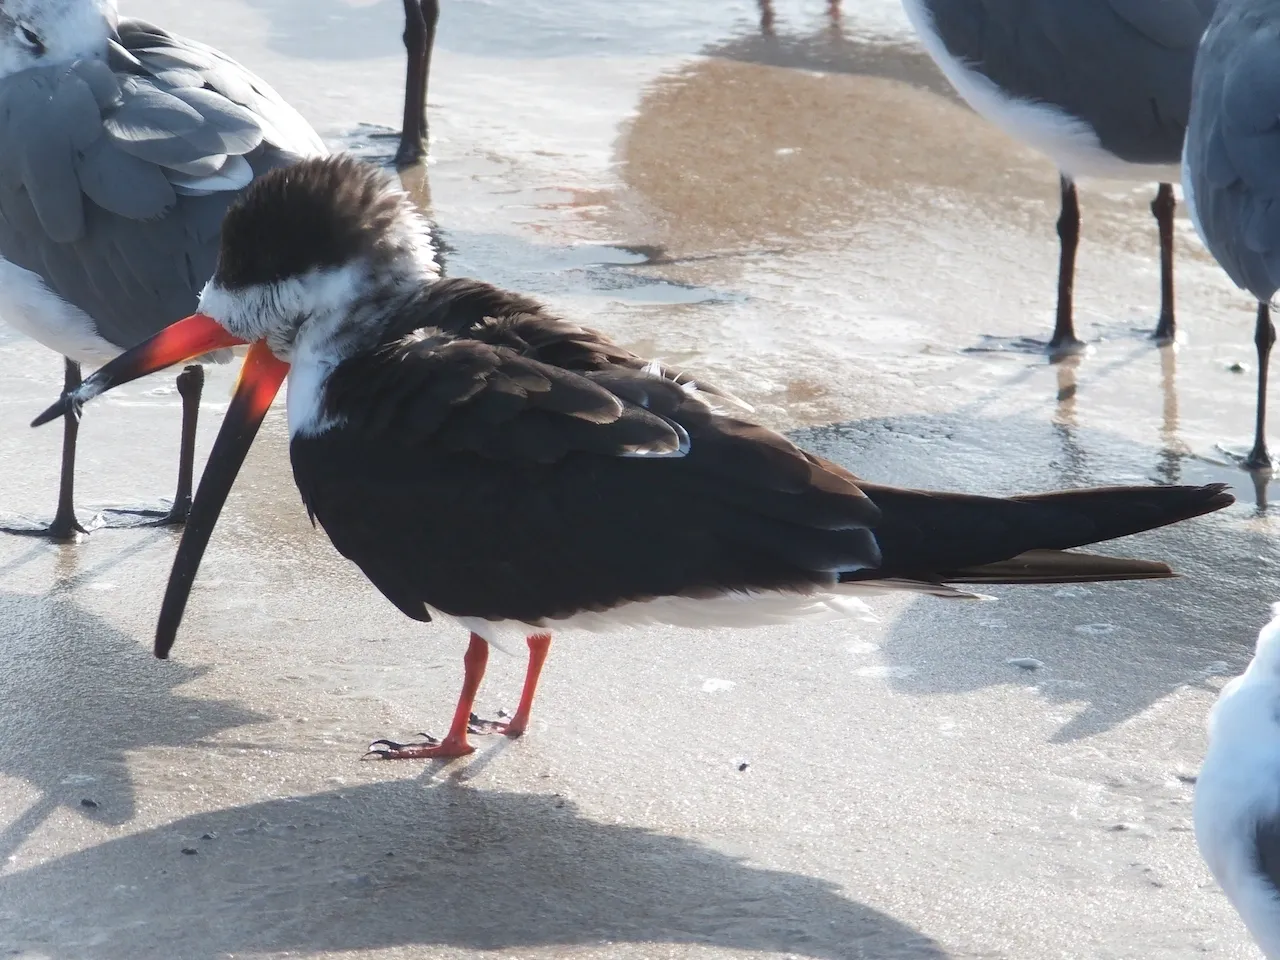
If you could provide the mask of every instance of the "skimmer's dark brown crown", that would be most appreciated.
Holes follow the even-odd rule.
[[[223,222],[216,282],[225,289],[235,290],[258,284],[269,284],[296,277],[314,269],[342,266],[358,259],[392,253],[396,232],[393,228],[407,202],[390,173],[347,155],[304,160],[291,166],[274,169],[256,179],[229,210]]]

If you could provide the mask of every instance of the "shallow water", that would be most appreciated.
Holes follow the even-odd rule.
[[[463,637],[402,619],[307,523],[287,470],[283,409],[274,410],[227,506],[194,592],[173,663],[152,660],[149,643],[176,536],[149,530],[101,530],[73,549],[0,537],[0,955],[94,959],[305,956],[837,957],[1253,957],[1242,929],[1194,853],[1189,806],[1206,711],[1224,677],[1241,669],[1272,599],[1276,522],[1217,446],[1245,444],[1252,430],[1252,309],[1178,220],[1181,344],[1173,351],[1151,347],[1159,284],[1150,185],[1087,183],[1076,308],[1090,354],[1056,367],[1034,353],[980,349],[1050,332],[1056,267],[1057,179],[1051,166],[978,120],[949,93],[890,0],[777,4],[768,30],[755,3],[445,2],[431,85],[432,162],[409,183],[446,239],[446,269],[533,293],[640,351],[724,384],[806,445],[877,481],[1002,493],[1106,482],[1231,482],[1242,502],[1229,511],[1117,545],[1116,551],[1168,559],[1186,576],[1176,582],[1002,591],[999,604],[878,601],[881,621],[746,633],[664,630],[556,638],[530,736],[444,768],[354,762],[368,739],[443,727],[453,706]],[[139,0],[124,9],[220,47],[262,74],[338,147],[385,156],[395,143],[369,136],[400,116],[400,4],[391,0]],[[77,492],[82,508],[156,502],[171,491],[179,408],[170,377],[155,377],[99,400],[84,418]],[[55,493],[59,431],[25,426],[59,391],[62,365],[44,349],[0,333],[0,508],[47,516]],[[524,665],[496,657],[480,699],[485,712],[513,701]],[[199,442],[207,452],[235,375],[230,367],[211,372]]]

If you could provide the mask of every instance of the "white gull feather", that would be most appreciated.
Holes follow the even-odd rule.
[[[1272,606],[1273,618],[1259,633],[1254,657],[1245,672],[1225,685],[1209,716],[1209,746],[1197,782],[1194,804],[1195,837],[1203,858],[1267,959],[1280,960],[1280,891],[1259,869],[1257,838],[1259,826],[1267,824],[1280,831],[1280,602]]]

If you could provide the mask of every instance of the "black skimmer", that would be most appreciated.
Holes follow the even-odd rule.
[[[346,156],[304,161],[260,177],[226,215],[218,268],[201,295],[199,311],[101,368],[37,419],[37,425],[70,413],[107,389],[213,349],[251,342],[238,387],[208,462],[172,571],[157,632],[156,654],[168,656],[208,537],[256,432],[286,373],[290,453],[296,482],[312,519],[402,613],[421,622],[443,613],[471,632],[463,692],[447,736],[439,743],[384,746],[387,757],[444,757],[469,753],[468,720],[491,642],[505,649],[526,639],[531,658],[519,708],[504,731],[523,731],[552,630],[562,626],[604,627],[614,623],[749,626],[806,617],[837,617],[865,609],[857,596],[893,588],[973,598],[954,584],[1075,582],[1172,577],[1165,564],[1065,552],[1221,509],[1234,501],[1223,486],[1099,488],[1006,499],[908,490],[870,484],[739,415],[731,397],[637,357],[602,335],[554,316],[537,302],[470,279],[437,280],[425,223],[388,175]]]
[[[1061,246],[1056,324],[1047,349],[1056,357],[1079,351],[1083,345],[1074,332],[1073,289],[1080,216],[1075,180],[1083,175],[1160,182],[1151,209],[1157,221],[1161,253],[1161,309],[1154,335],[1161,342],[1172,342],[1175,332],[1173,265],[1174,192],[1189,107],[1191,80],[1197,45],[1213,11],[1215,0],[1015,0],[994,4],[977,0],[903,0],[904,8],[924,47],[958,92],[975,111],[1011,136],[1049,156],[1060,170],[1061,211],[1057,225]]]
[[[80,383],[82,363],[103,363],[193,310],[217,260],[219,224],[228,206],[254,177],[266,170],[327,151],[312,127],[260,78],[211,47],[167,32],[142,20],[117,17],[114,0],[8,0],[0,5],[0,317],[21,332],[64,355],[66,388]],[[160,521],[183,522],[190,503],[196,421],[204,375],[197,364],[178,376],[183,422],[178,483],[173,504]],[[75,516],[73,491],[77,424],[66,420],[57,515],[47,530],[12,529],[70,540],[83,530]]]
[[[1280,602],[1272,606],[1273,619],[1259,632],[1254,658],[1244,673],[1224,686],[1209,716],[1209,744],[1196,785],[1194,801],[1194,830],[1200,853],[1268,960],[1280,960]]]
[[[1277,64],[1280,6],[1271,0],[1222,0],[1201,43],[1194,72],[1191,108],[1183,158],[1183,188],[1191,217],[1204,243],[1237,286],[1250,292],[1257,301],[1255,340],[1258,362],[1258,381],[1254,444],[1242,465],[1251,470],[1268,470],[1273,466],[1266,440],[1266,415],[1269,354],[1277,336],[1268,307],[1280,284],[1280,184],[1274,174],[1280,155],[1280,99],[1280,68]]]

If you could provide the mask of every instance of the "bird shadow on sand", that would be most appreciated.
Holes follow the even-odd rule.
[[[481,791],[451,781],[402,780],[203,813],[0,877],[0,922],[5,946],[38,949],[43,957],[103,960],[200,960],[272,952],[335,952],[398,947],[457,947],[488,950],[636,943],[689,944],[818,958],[877,957],[944,958],[947,954],[932,939],[876,910],[847,899],[833,883],[755,866],[696,843],[634,827],[594,822],[559,796]]]
[[[0,620],[5,626],[0,652],[0,775],[25,781],[38,795],[19,818],[0,830],[0,863],[4,863],[44,821],[63,807],[98,824],[117,826],[131,821],[137,810],[134,784],[127,761],[129,752],[159,746],[197,746],[224,730],[265,719],[253,712],[227,702],[183,696],[176,689],[202,675],[205,669],[155,661],[149,651],[57,589],[46,597],[0,590]]]
[[[964,693],[997,685],[1036,685],[1045,699],[1073,715],[1052,739],[1061,743],[1101,733],[1139,714],[1180,687],[1203,684],[1220,673],[1238,673],[1250,659],[1256,628],[1280,594],[1270,573],[1280,561],[1280,545],[1263,524],[1254,523],[1252,505],[1241,502],[1225,511],[1104,545],[1097,552],[1165,560],[1181,575],[1178,579],[1135,583],[981,588],[998,603],[954,603],[925,598],[911,601],[885,634],[879,654],[893,688],[919,696]],[[793,432],[796,443],[847,466],[868,480],[906,486],[1005,495],[1111,483],[1231,483],[1237,496],[1246,501],[1250,484],[1240,471],[1192,457],[1168,438],[1160,447],[1147,447],[1111,433],[1026,417],[979,417],[962,412],[849,422]],[[1034,657],[1045,666],[1031,674],[1008,661]]]

